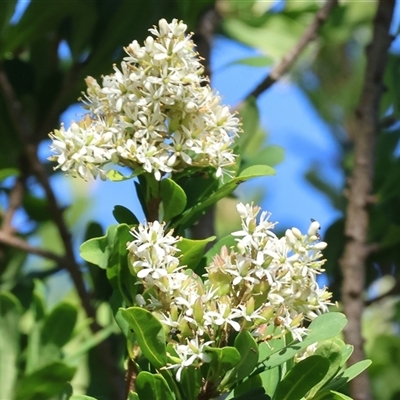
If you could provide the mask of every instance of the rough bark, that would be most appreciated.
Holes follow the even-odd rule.
[[[349,132],[354,144],[354,166],[349,185],[345,230],[346,242],[344,253],[340,262],[343,276],[342,297],[344,311],[350,321],[345,330],[345,340],[354,346],[354,351],[349,361],[350,365],[364,359],[363,342],[361,331],[361,320],[364,307],[365,273],[366,261],[371,248],[367,241],[367,235],[369,223],[368,207],[371,196],[374,167],[375,142],[379,127],[379,106],[383,88],[383,78],[388,49],[392,40],[389,34],[389,30],[392,19],[395,0],[380,0],[374,21],[372,41],[366,50],[367,61],[363,87],[358,106],[355,112],[355,122],[353,132]],[[370,385],[367,373],[363,373],[351,382],[351,395],[356,400],[367,400],[372,398]]]

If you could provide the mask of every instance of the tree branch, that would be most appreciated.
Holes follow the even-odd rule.
[[[336,0],[327,0],[323,7],[317,12],[310,26],[306,30],[297,43],[270,72],[258,86],[246,96],[246,99],[253,97],[257,98],[265,91],[282,78],[282,76],[288,72],[310,42],[314,41],[317,37],[318,32],[327,19],[330,13],[339,2]]]
[[[14,229],[12,225],[12,220],[16,211],[20,206],[22,202],[24,191],[24,178],[21,176],[17,178],[9,196],[9,202],[8,206],[6,210],[2,216],[2,222],[0,227],[0,231],[4,232],[4,234],[8,234],[12,235],[14,233]],[[5,255],[2,247],[0,247],[0,275],[2,274],[5,268],[4,262],[3,262]]]
[[[349,197],[345,227],[346,243],[343,256],[340,262],[343,276],[342,298],[345,313],[349,319],[345,332],[346,341],[354,346],[354,351],[349,361],[351,365],[364,359],[363,346],[363,340],[361,334],[361,318],[364,308],[365,264],[370,251],[367,241],[367,234],[369,222],[368,207],[372,186],[374,164],[375,142],[379,127],[379,105],[383,88],[383,76],[386,63],[388,49],[392,39],[389,34],[389,30],[392,19],[395,0],[380,0],[374,22],[372,43],[366,48],[367,63],[363,87],[358,107],[355,112],[354,132],[349,132],[354,142],[355,161],[352,176],[349,182]],[[351,382],[351,395],[356,400],[364,400],[371,399],[371,391],[368,376],[364,373]]]
[[[87,291],[84,280],[77,261],[75,257],[70,233],[63,216],[63,212],[58,203],[47,176],[45,169],[41,163],[37,156],[37,148],[34,142],[33,130],[26,117],[23,111],[20,103],[4,71],[0,69],[0,88],[2,91],[8,107],[8,111],[19,139],[25,150],[25,156],[32,172],[45,192],[48,203],[49,211],[61,237],[64,247],[65,253],[63,265],[68,272],[73,282],[86,314],[92,321],[90,326],[93,333],[96,333],[101,330],[101,326],[96,322],[96,311],[91,302],[91,297]],[[118,399],[123,397],[123,386],[121,384],[118,367],[114,360],[109,342],[105,341],[98,345],[98,351],[107,373],[108,378],[113,391],[113,398]]]
[[[52,216],[64,245],[66,262],[65,266],[68,271],[75,286],[84,308],[89,317],[94,318],[95,312],[90,303],[90,298],[86,290],[83,278],[74,254],[71,238],[68,228],[64,220],[63,211],[59,206],[57,200],[49,182],[44,168],[37,157],[37,149],[35,145],[31,143],[32,137],[32,130],[29,123],[26,119],[20,104],[3,70],[0,70],[0,85],[7,103],[9,109],[9,113],[20,141],[23,144],[27,160],[30,166],[31,171],[45,191],[49,206],[49,211]]]
[[[31,246],[29,243],[19,237],[10,234],[4,231],[0,230],[0,243],[17,248],[18,249],[28,253],[37,255],[54,261],[60,265],[66,264],[64,258],[52,252],[39,248]]]

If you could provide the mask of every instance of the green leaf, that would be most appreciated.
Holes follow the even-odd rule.
[[[42,330],[42,344],[54,343],[59,349],[70,340],[77,320],[78,312],[76,308],[71,304],[64,302],[58,304],[46,318],[45,318]]]
[[[0,399],[12,399],[14,387],[17,379],[18,373],[17,362],[19,355],[20,338],[19,329],[19,322],[22,312],[22,308],[18,299],[13,294],[6,292],[0,293],[0,378]]]
[[[280,366],[273,368],[263,372],[259,375],[262,381],[262,384],[266,391],[266,394],[272,397],[276,391],[276,389],[278,385],[281,380],[282,374],[282,368],[283,367]]]
[[[154,317],[152,313],[139,307],[131,307],[126,309],[120,309],[121,314],[126,320],[134,331],[138,343],[144,355],[155,368],[160,368],[166,365],[167,361],[166,348],[166,340],[164,330],[162,325],[156,317]]]
[[[162,219],[167,222],[184,211],[187,202],[186,195],[184,191],[177,183],[170,179],[167,178],[160,181],[160,193],[162,201],[163,217]]]
[[[70,400],[73,395],[73,389],[70,383],[66,383],[63,388],[63,390],[61,394],[60,395],[60,400]]]
[[[353,365],[348,368],[343,372],[337,376],[331,381],[328,384],[324,389],[331,390],[337,389],[341,387],[353,379],[360,374],[365,370],[372,364],[371,360],[363,360]]]
[[[59,394],[62,390],[65,384],[73,378],[75,372],[75,368],[69,367],[59,361],[46,366],[36,371],[29,375],[24,376],[19,383],[15,400],[29,400],[46,399]]]
[[[313,355],[301,361],[295,365],[278,385],[274,397],[277,400],[300,400],[311,389],[324,378],[329,368],[329,362],[326,358],[317,355]]]
[[[164,378],[160,375],[150,373],[146,371],[142,371],[137,375],[136,385],[136,389],[138,394],[140,398],[152,400],[176,400],[172,393],[167,383]]]
[[[110,283],[115,290],[119,291],[124,300],[127,305],[133,304],[133,300],[139,287],[135,284],[137,280],[129,271],[128,260],[127,242],[131,240],[130,227],[126,224],[119,225],[114,225],[109,227],[105,236],[90,239],[83,243],[80,248],[81,257],[85,260],[96,265],[106,270],[107,277]]]
[[[254,165],[242,171],[239,176],[235,177],[224,185],[202,202],[196,205],[183,213],[182,217],[173,223],[171,227],[175,227],[179,225],[181,229],[187,228],[193,222],[207,209],[221,199],[228,196],[242,183],[252,178],[273,175],[275,174],[275,170],[271,167],[264,165]]]
[[[137,171],[129,175],[123,175],[120,171],[116,170],[111,170],[107,171],[106,175],[108,180],[115,182],[123,181],[132,179],[137,176],[143,173],[145,171],[142,169],[137,169]]]
[[[262,149],[257,153],[247,157],[243,155],[241,167],[247,168],[252,165],[263,164],[271,166],[274,166],[281,163],[285,157],[285,150],[279,146],[271,145]]]
[[[256,56],[252,57],[248,57],[237,60],[231,62],[226,66],[237,65],[243,65],[255,67],[264,67],[269,66],[273,64],[273,60],[271,57],[267,56]]]
[[[23,206],[25,210],[29,217],[35,221],[42,222],[51,219],[51,216],[49,212],[47,199],[34,196],[29,193],[25,193],[23,200]]]
[[[85,395],[74,395],[69,399],[72,400],[97,400],[96,398]]]
[[[330,394],[332,394],[332,400],[352,400],[354,399],[350,397],[338,392],[334,391],[330,391]]]
[[[181,251],[180,265],[188,265],[186,266],[194,271],[201,261],[202,256],[204,255],[204,251],[208,243],[212,242],[215,238],[215,235],[211,237],[206,239],[199,240],[195,240],[183,238],[182,240],[178,242],[177,246]]]
[[[247,376],[253,371],[257,364],[259,355],[258,346],[252,335],[247,331],[243,329],[236,337],[234,343],[234,347],[239,351],[241,358],[239,364],[235,368],[237,374],[236,379],[241,380]]]
[[[7,178],[17,176],[19,176],[20,173],[18,169],[14,168],[5,168],[0,170],[0,182],[1,182]],[[0,4],[2,3],[1,1]]]
[[[135,215],[129,209],[125,207],[120,205],[115,205],[113,211],[113,215],[117,222],[121,224],[126,223],[124,224],[131,225],[137,225],[140,223],[139,222]]]
[[[44,357],[41,351],[41,333],[43,321],[45,317],[45,295],[46,289],[44,283],[37,279],[34,282],[33,298],[30,306],[30,310],[34,318],[33,326],[31,328],[28,337],[28,343],[26,351],[26,359],[25,374],[29,374],[45,365],[48,361],[52,362],[59,357],[59,349],[54,350],[55,356],[49,351]]]
[[[329,368],[324,378],[316,385],[312,389],[308,395],[307,398],[313,399],[319,390],[328,382],[335,376],[340,369],[342,360],[342,349],[344,346],[344,342],[342,346],[336,343],[335,339],[332,339],[319,343],[314,355],[319,355],[323,357],[329,361]]]
[[[128,400],[140,400],[139,395],[136,393],[132,391],[130,391],[129,395]]]
[[[91,41],[93,34],[93,29],[98,19],[96,3],[89,1],[79,1],[79,8],[71,17],[69,21],[67,39],[73,60],[78,62],[79,60],[86,49],[91,45]]]
[[[345,370],[342,376],[342,378],[348,379],[346,380],[349,381],[353,379],[360,374],[365,370],[372,364],[372,360],[366,359],[368,360],[363,360],[351,366]]]
[[[210,369],[212,370],[211,377],[212,375],[211,381],[217,381],[222,377],[230,370],[238,365],[240,361],[241,357],[239,352],[235,347],[225,346],[227,347],[219,348],[207,347],[207,352],[212,358],[210,365]]]
[[[124,224],[113,225],[108,228],[105,236],[89,239],[80,246],[80,253],[82,258],[86,261],[99,266],[100,268],[105,269],[110,265],[112,259],[119,255],[127,255],[126,246],[126,239],[130,238],[129,230],[130,231],[129,225]]]
[[[188,175],[174,177],[174,178],[181,188],[184,190],[187,200],[186,208],[188,209],[194,206],[198,203],[206,199],[214,192],[218,189],[219,185],[219,179],[216,178],[214,173],[212,169],[206,169],[201,169],[189,170],[185,171]]]
[[[54,3],[44,4],[43,2],[36,0],[32,0],[20,20],[17,25],[9,25],[4,31],[2,43],[0,50],[0,59],[6,52],[10,52],[22,44],[27,45],[33,40],[44,33],[45,30],[51,30],[59,20],[59,16],[65,13],[65,8],[63,4]]]
[[[82,355],[86,354],[89,350],[97,346],[115,332],[115,327],[112,325],[110,325],[89,336],[87,339],[82,342],[76,347],[75,347],[73,351],[70,351],[68,356],[63,360],[67,363],[71,363],[72,364],[77,362]]]
[[[202,384],[202,378],[201,369],[190,366],[183,369],[181,375],[181,379],[179,383],[180,388],[183,390],[185,396],[184,399],[187,400],[194,400],[198,399],[198,395],[199,395]]]
[[[17,5],[17,0],[10,0],[6,1],[1,1],[0,4],[0,33],[1,35],[3,31],[5,27],[6,27],[15,11],[16,3]]]
[[[114,247],[117,229],[117,225],[113,225],[108,228],[105,236],[90,239],[84,242],[80,247],[80,254],[82,258],[86,261],[96,265],[103,269],[106,269],[109,263],[109,260],[112,255],[114,251]]]
[[[243,132],[240,136],[237,141],[237,145],[239,145],[243,152],[247,147],[257,131],[259,126],[259,112],[255,97],[251,97],[245,101],[239,112],[239,115],[242,121],[242,128]]]
[[[343,366],[350,357],[354,350],[354,347],[351,345],[346,344],[343,348],[342,346],[342,352],[341,367]]]
[[[269,400],[272,398],[265,393],[265,389],[262,387],[257,387],[255,388],[251,388],[247,391],[243,393],[236,395],[233,397],[228,397],[228,399],[237,400]]]
[[[313,320],[309,327],[309,334],[300,342],[296,341],[284,347],[282,350],[274,352],[264,361],[262,363],[265,369],[275,367],[282,364],[295,356],[300,351],[312,344],[320,341],[329,339],[335,336],[342,331],[347,322],[346,318],[342,313],[335,312],[319,315],[315,320]]]

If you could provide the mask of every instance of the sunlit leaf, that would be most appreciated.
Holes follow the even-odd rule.
[[[309,334],[300,342],[296,341],[288,345],[280,351],[273,352],[262,364],[264,368],[270,368],[275,367],[292,358],[300,351],[312,344],[320,341],[332,338],[342,331],[347,322],[346,318],[343,314],[335,312],[319,315],[315,320],[313,320],[309,327]]]
[[[237,65],[243,65],[255,67],[264,67],[269,66],[273,63],[273,59],[271,57],[265,56],[253,56],[255,57],[250,57],[242,58],[231,62],[226,66]]]
[[[177,246],[180,250],[180,265],[187,265],[188,268],[195,270],[200,262],[207,244],[215,240],[215,236],[209,238],[201,240],[196,240],[188,239],[184,238],[177,243]]]
[[[109,170],[106,175],[108,180],[116,182],[122,181],[129,180],[144,172],[141,170],[136,172],[129,175],[125,175],[120,172],[121,171],[115,170]]]

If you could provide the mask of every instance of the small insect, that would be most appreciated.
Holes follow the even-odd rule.
[[[170,333],[169,331],[169,335],[172,337],[175,337],[181,333],[181,332],[182,331],[177,328],[171,328]]]
[[[319,233],[317,231],[316,236],[318,240],[321,240],[321,237]],[[310,218],[310,221],[313,222],[311,223],[316,222],[316,220],[312,218]],[[319,226],[318,230],[322,229],[321,228],[321,226]]]

